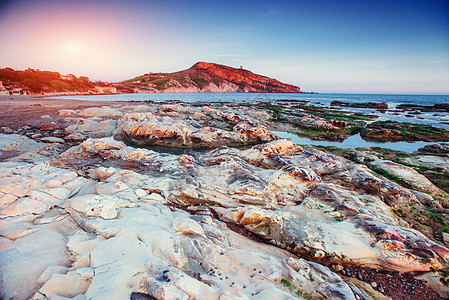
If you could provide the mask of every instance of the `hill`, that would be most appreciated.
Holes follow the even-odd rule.
[[[93,94],[138,93],[190,93],[195,92],[226,93],[230,92],[287,93],[301,93],[300,87],[284,83],[269,77],[256,74],[250,71],[212,63],[199,62],[188,69],[172,73],[150,73],[127,80],[115,83],[110,83],[98,81],[92,81],[87,77],[83,76],[77,77],[71,74],[65,75],[56,72],[31,69],[23,70],[14,70],[10,68],[0,69],[0,94],[56,95]]]
[[[11,68],[2,68],[0,71],[0,94],[26,94],[30,95],[73,94],[94,94],[117,93],[117,88],[112,86],[112,84],[99,81],[93,82],[87,77],[83,76],[77,77],[71,74],[67,75],[62,75],[58,72],[35,70],[36,69],[19,70],[15,70]]]
[[[199,62],[188,69],[172,73],[150,73],[117,83],[117,87],[127,88],[139,93],[160,93],[213,92],[250,92],[273,93],[300,93],[301,91],[299,87],[293,85],[285,84],[275,79],[256,74],[248,70],[234,68],[227,66],[211,63]]]

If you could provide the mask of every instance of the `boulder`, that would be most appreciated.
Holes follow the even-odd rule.
[[[104,107],[93,107],[84,109],[79,112],[79,115],[84,118],[89,117],[94,117],[111,118],[120,117],[123,115],[122,112],[115,109],[107,106],[102,106]]]
[[[48,143],[65,143],[65,140],[60,138],[54,137],[43,137],[42,139],[41,137],[41,142]]]
[[[183,120],[164,117],[157,117],[151,113],[136,113],[125,115],[120,121],[116,136],[122,136],[127,140],[139,145],[156,145],[170,147],[203,148],[216,147],[226,145],[243,145],[251,143],[257,143],[269,141],[276,139],[276,136],[269,132],[267,128],[263,125],[255,126],[248,122],[243,122],[235,125],[232,131],[206,126],[199,128]]]

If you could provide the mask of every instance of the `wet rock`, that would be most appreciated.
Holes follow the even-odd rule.
[[[393,121],[377,121],[367,125],[361,130],[360,134],[364,139],[380,141],[415,141],[438,142],[445,142],[449,141],[449,133],[447,130],[429,125],[406,123],[400,123]]]
[[[0,129],[1,129],[3,133],[8,134],[14,133],[13,132],[13,130],[8,127],[1,127]]]
[[[342,266],[338,264],[334,264],[330,266],[332,267],[331,268],[336,272],[339,272],[343,270],[344,269],[343,266]]]
[[[326,130],[334,130],[349,127],[349,123],[343,122],[338,122],[335,120],[330,120],[318,117],[311,114],[303,113],[297,113],[295,114],[283,114],[279,117],[288,121],[288,122],[296,124],[301,126],[315,129]]]
[[[82,141],[86,139],[87,139],[87,137],[81,133],[75,132],[76,133],[69,134],[64,137],[65,140],[72,141]]]
[[[76,123],[65,128],[65,135],[78,134],[82,134],[86,136],[96,138],[110,136],[116,128],[118,122],[114,120],[103,120],[83,119],[79,119]]]
[[[42,139],[41,137],[41,142],[48,143],[65,143],[65,140],[60,138],[54,137],[43,137]]]
[[[216,147],[224,145],[242,145],[252,143],[274,140],[276,137],[268,131],[265,126],[255,126],[248,122],[241,123],[235,126],[232,131],[207,126],[199,128],[187,121],[164,117],[157,117],[151,113],[137,113],[127,115],[121,120],[116,135],[121,136],[134,143],[141,145],[162,145],[168,147],[176,147],[201,148]]]
[[[443,241],[446,246],[448,246],[449,244],[449,233],[443,232],[442,233]]]
[[[417,155],[419,156],[408,157],[403,159],[404,162],[412,165],[420,167],[420,166],[425,167],[429,167],[442,170],[445,172],[449,172],[449,157],[445,157],[429,155]]]
[[[331,106],[352,107],[359,108],[382,109],[388,109],[388,104],[383,102],[377,103],[377,102],[357,103],[344,102],[335,100],[330,103]]]
[[[441,143],[437,144],[433,144],[425,146],[417,150],[418,155],[419,154],[423,154],[438,155],[438,156],[445,155],[449,155],[449,143]]]
[[[22,152],[36,150],[40,147],[39,143],[24,136],[16,134],[0,134],[0,151],[18,151]]]
[[[366,167],[356,166],[345,170],[342,164],[337,163],[338,158],[317,152],[298,151],[293,154],[282,155],[277,159],[284,166],[299,165],[323,176],[331,175],[335,179],[342,180],[347,184],[366,190],[368,194],[360,194],[352,189],[315,179],[305,184],[301,177],[289,176],[289,168],[282,167],[275,176],[271,170],[276,164],[261,164],[257,162],[267,158],[262,155],[248,155],[248,150],[243,151],[221,149],[210,152],[211,160],[206,160],[209,167],[200,174],[210,174],[216,164],[220,165],[221,172],[215,174],[231,187],[238,181],[225,180],[227,172],[234,179],[236,172],[243,181],[245,188],[228,188],[226,196],[215,196],[217,203],[224,207],[213,206],[222,220],[243,226],[250,231],[292,252],[325,253],[322,257],[337,263],[342,261],[361,262],[374,266],[381,265],[385,268],[404,271],[419,270],[428,270],[432,264],[441,265],[440,257],[449,255],[448,249],[440,246],[429,240],[419,232],[402,227],[403,221],[397,219],[383,201],[400,205],[406,205],[418,201],[417,195],[393,183],[376,178]],[[238,171],[234,168],[227,171],[224,166],[232,166],[235,160],[242,167],[242,162],[237,159],[251,156],[251,163],[263,167],[263,172],[248,165]],[[214,194],[203,187],[181,201],[202,202],[200,195]],[[297,194],[296,201],[301,198],[301,202],[287,202],[288,194]],[[275,195],[283,195],[283,203],[278,201]],[[239,197],[239,192],[246,195],[244,199]],[[266,197],[266,190],[270,191],[270,198]],[[231,208],[230,203],[238,206]],[[421,250],[428,254],[420,254]],[[300,194],[307,194],[305,198]],[[346,239],[337,238],[342,236]]]
[[[389,181],[383,180],[377,177],[365,166],[355,165],[357,166],[352,166],[348,169],[338,173],[337,177],[347,182],[348,182],[370,194],[379,196],[384,201],[396,205],[404,205],[411,204],[418,201],[416,193],[414,193],[409,190]]]
[[[382,160],[376,160],[369,163],[369,165],[387,172],[387,173],[403,180],[413,188],[420,191],[428,193],[434,196],[444,195],[446,193],[437,187],[429,180],[424,176],[419,173],[414,169],[394,162]]]
[[[40,128],[41,131],[54,131],[58,129],[60,129],[60,127],[53,125],[42,125]]]
[[[71,116],[76,114],[78,113],[74,110],[64,109],[62,109],[58,111],[58,115],[63,116]]]
[[[426,284],[430,285],[435,292],[442,298],[446,299],[449,298],[449,288],[444,283],[444,278],[439,274],[435,272],[428,272],[430,273],[421,274],[415,277],[418,279],[426,281]]]
[[[412,111],[431,112],[444,112],[444,111],[448,112],[449,110],[449,105],[447,104],[440,103],[438,104],[434,104],[433,106],[429,105],[425,105],[407,104],[399,104],[396,109],[400,109],[408,111]]]

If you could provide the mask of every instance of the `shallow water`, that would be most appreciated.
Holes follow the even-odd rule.
[[[381,111],[374,109],[366,108],[334,107],[341,110],[375,115],[380,117],[368,122],[392,120],[392,121],[431,125],[449,130],[449,113],[443,112],[418,113],[414,114],[395,109],[398,104],[407,104],[430,105],[441,103],[449,103],[449,95],[399,95],[377,94],[308,94],[286,93],[158,93],[156,94],[131,94],[72,96],[57,97],[64,99],[75,99],[91,101],[150,101],[161,102],[173,100],[178,100],[186,102],[218,102],[247,103],[268,102],[273,103],[291,100],[296,101],[308,101],[314,105],[326,107],[334,100],[353,103],[368,102],[386,102],[390,109]],[[432,143],[420,142],[390,142],[382,143],[365,141],[358,135],[351,136],[342,142],[317,141],[306,138],[300,138],[293,134],[278,132],[278,136],[289,138],[300,144],[331,146],[343,148],[368,147],[380,147],[409,152],[413,152],[422,147]],[[185,153],[189,150],[177,149],[176,153]],[[167,149],[156,149],[152,150],[168,153]]]
[[[178,100],[186,102],[216,102],[249,103],[265,102],[276,103],[278,100],[281,104],[288,100],[301,101],[307,101],[314,105],[326,107],[334,100],[353,103],[368,102],[384,102],[388,104],[390,111],[379,112],[379,110],[366,108],[334,107],[334,108],[343,110],[368,114],[380,115],[379,120],[388,120],[421,124],[426,124],[442,128],[449,130],[449,114],[444,112],[442,113],[426,113],[413,115],[408,112],[396,111],[395,108],[398,104],[407,104],[430,105],[441,103],[449,103],[449,95],[419,95],[355,94],[309,94],[287,93],[158,93],[154,94],[127,94],[105,95],[94,95],[58,96],[58,98],[67,99],[74,99],[90,101],[150,101],[161,102],[173,100]],[[394,113],[399,112],[399,115]]]
[[[288,139],[297,144],[304,145],[308,145],[333,146],[341,148],[375,147],[386,148],[393,150],[401,151],[411,153],[425,146],[433,143],[417,141],[418,142],[375,142],[363,140],[359,134],[354,135],[349,137],[342,142],[322,141],[312,140],[308,138],[302,138],[292,133],[276,131],[271,131],[280,138]]]

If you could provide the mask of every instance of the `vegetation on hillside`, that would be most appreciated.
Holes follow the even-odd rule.
[[[35,69],[19,70],[15,70],[11,68],[4,68],[0,70],[0,81],[2,81],[4,86],[9,90],[16,88],[25,89],[32,93],[51,92],[86,92],[95,88],[95,86],[106,86],[106,84],[102,82],[91,82],[88,77],[83,76],[77,77],[74,75],[63,76],[57,72],[36,70]]]
[[[190,90],[198,89],[198,91],[210,91],[214,89],[214,85],[217,87],[229,87],[231,82],[232,91],[243,92],[263,92],[280,93],[278,92],[296,93],[300,92],[300,88],[298,87],[280,82],[275,79],[253,73],[250,71],[212,63],[200,62],[188,69],[172,73],[149,73],[118,83],[125,87],[139,91],[149,91],[156,92],[166,90],[170,88],[182,88],[190,88]]]
[[[150,73],[131,79],[121,82],[122,85],[129,88],[137,88],[143,90],[150,90],[154,89],[159,90],[163,90],[168,88],[168,82],[176,82],[181,86],[187,87],[196,85],[200,90],[204,88],[211,80],[218,85],[220,83],[220,79],[215,76],[207,75],[200,71],[190,69],[172,73]]]

